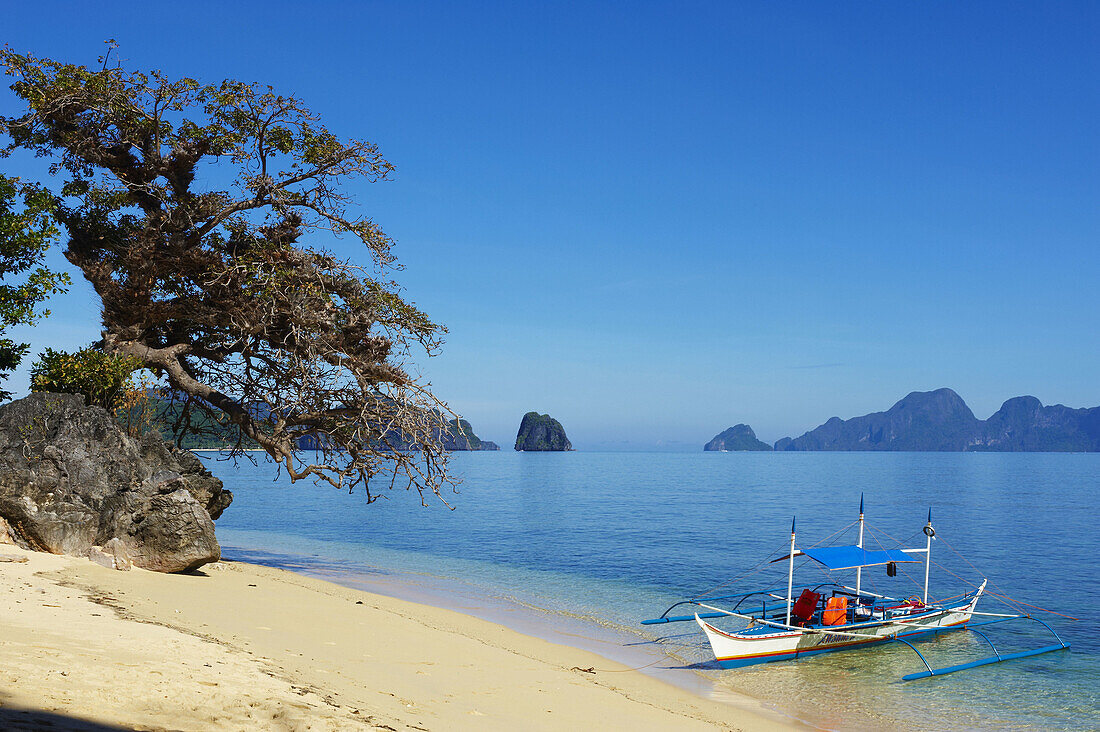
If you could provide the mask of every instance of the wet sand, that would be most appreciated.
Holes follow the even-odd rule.
[[[282,570],[237,562],[219,562],[191,575],[167,575],[139,570],[118,573],[82,559],[1,548],[1,554],[27,557],[26,563],[0,562],[0,726],[15,729],[64,728],[103,729],[348,729],[491,730],[506,729],[753,730],[788,729],[793,725],[747,697],[730,704],[703,698],[588,651],[535,638],[469,615],[352,589]]]

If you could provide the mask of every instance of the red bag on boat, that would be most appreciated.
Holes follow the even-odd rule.
[[[820,595],[808,589],[803,589],[799,598],[794,602],[791,613],[796,620],[795,625],[801,625],[809,621],[816,610]]]

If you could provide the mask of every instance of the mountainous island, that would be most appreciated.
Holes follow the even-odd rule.
[[[532,411],[524,415],[518,432],[514,450],[519,451],[569,451],[573,449],[561,424],[547,414],[542,414]]]
[[[772,446],[759,440],[750,426],[746,424],[738,424],[718,434],[704,446],[704,451],[772,451]]]
[[[1087,452],[1100,451],[1100,407],[1075,409],[1060,405],[1045,406],[1033,395],[1010,398],[987,421],[978,419],[958,394],[946,387],[928,392],[912,392],[887,410],[845,420],[836,417],[797,438],[783,438],[775,443],[774,450],[781,451],[1020,451]]]
[[[191,421],[197,431],[185,435],[178,446],[184,449],[228,449],[235,443],[236,437],[235,429],[228,421],[214,422],[201,413],[196,412],[191,414]],[[440,439],[445,450],[452,451],[499,451],[500,447],[495,442],[479,439],[468,420],[462,419],[452,419],[447,422]],[[164,439],[174,443],[175,439],[171,425],[175,424],[180,418],[183,400],[167,398],[154,389],[149,389],[145,408],[151,416],[151,427],[159,432]],[[394,431],[387,436],[387,443],[395,450],[407,450],[415,448]],[[298,438],[297,447],[301,450],[318,450],[319,446],[317,438],[311,435]],[[246,438],[241,445],[246,449],[259,447],[256,443]],[[139,420],[141,415],[133,414],[130,419]]]
[[[500,451],[499,445],[494,442],[478,438],[469,422],[463,419],[448,421],[449,429],[444,441],[445,449],[452,451]]]
[[[440,438],[445,450],[452,451],[500,451],[498,443],[486,440],[481,440],[474,432],[470,423],[464,419],[454,419],[447,422],[447,427],[445,432]],[[387,438],[387,442],[394,450],[411,450],[415,447],[402,439],[400,435],[391,432]],[[298,439],[298,449],[305,450],[315,450],[319,448],[316,438],[312,436],[304,436]],[[215,443],[214,447],[220,446]]]

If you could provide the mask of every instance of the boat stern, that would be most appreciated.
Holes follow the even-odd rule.
[[[761,625],[753,626],[739,631],[727,632],[717,628],[704,621],[696,613],[695,620],[706,636],[719,666],[726,669],[774,661],[788,660],[797,657],[799,641],[804,637],[802,633],[773,628]]]

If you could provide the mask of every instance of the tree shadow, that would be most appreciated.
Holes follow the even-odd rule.
[[[0,707],[0,730],[38,732],[58,730],[68,732],[122,732],[127,730],[131,732],[136,728],[102,724],[62,714],[31,709]]]

